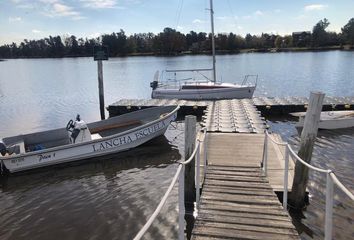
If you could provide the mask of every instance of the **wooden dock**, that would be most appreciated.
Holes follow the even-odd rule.
[[[192,239],[299,239],[299,236],[286,210],[285,211],[275,193],[283,193],[284,163],[284,149],[272,142],[268,141],[268,154],[267,177],[262,170],[262,162],[265,136],[264,132],[268,127],[264,116],[275,114],[284,114],[297,111],[306,111],[309,98],[263,98],[257,97],[252,99],[205,101],[161,100],[156,99],[148,100],[122,100],[109,106],[110,117],[144,108],[165,105],[182,105],[180,113],[181,119],[187,114],[192,114],[202,118],[201,123],[208,130],[207,145],[208,167],[203,185],[198,215],[192,233]],[[354,109],[354,97],[344,97],[340,98],[326,97],[323,106],[323,110],[331,110]],[[289,160],[288,191],[292,187],[294,166],[293,162]],[[272,133],[273,138],[281,143],[281,136]]]
[[[203,187],[198,215],[192,234],[192,239],[299,239],[298,234],[287,213],[282,207],[274,191],[274,188],[280,188],[281,185],[277,170],[269,174],[269,178],[266,178],[261,171],[260,164],[262,158],[264,138],[264,134],[209,133],[208,138],[208,168],[205,181]],[[282,168],[276,163],[279,161],[277,150],[273,145],[270,145],[270,153],[269,157],[270,167]]]

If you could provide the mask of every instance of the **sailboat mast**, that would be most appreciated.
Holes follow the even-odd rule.
[[[211,26],[212,37],[211,38],[212,42],[212,46],[213,64],[213,81],[216,82],[216,63],[215,50],[215,46],[214,29],[214,17],[213,4],[213,0],[210,0],[210,8]]]

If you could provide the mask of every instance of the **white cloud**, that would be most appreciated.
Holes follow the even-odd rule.
[[[177,26],[177,30],[181,31],[185,28],[183,26]]]
[[[313,4],[309,5],[306,5],[304,8],[305,11],[323,10],[328,7],[328,5],[318,4]]]
[[[115,0],[80,0],[84,5],[84,7],[91,8],[98,8],[102,9],[107,8],[115,8],[117,3],[117,1]]]
[[[63,4],[59,3],[54,3],[52,13],[59,16],[79,16],[80,14],[79,12],[75,11],[73,11],[73,8]]]
[[[48,4],[53,4],[59,2],[58,0],[40,0],[40,2]]]
[[[265,14],[261,11],[259,10],[258,10],[255,12],[254,13],[255,16],[261,16]]]
[[[8,20],[10,23],[17,22],[23,21],[22,20],[22,18],[20,17],[9,17]]]
[[[98,32],[94,32],[96,33],[92,33],[87,36],[90,38],[97,38],[101,36],[102,34]]]
[[[275,13],[279,13],[283,11],[280,9],[275,9],[274,11]]]
[[[54,18],[55,17],[69,17],[73,20],[79,20],[87,18],[83,16],[82,16],[80,12],[76,11],[71,7],[62,3],[57,0],[40,0],[45,6],[43,7],[44,11],[42,12],[45,16]]]
[[[194,19],[193,22],[195,24],[199,24],[206,23],[202,20],[198,19]]]
[[[32,32],[33,33],[37,34],[40,33],[41,33],[41,31],[36,29],[33,29]]]

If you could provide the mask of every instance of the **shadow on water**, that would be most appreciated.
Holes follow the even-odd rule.
[[[182,158],[177,145],[171,143],[164,135],[130,151],[78,162],[74,164],[68,164],[55,166],[2,177],[0,181],[0,226],[0,239],[132,239],[151,215],[166,190],[177,167],[176,161]],[[175,223],[177,219],[177,190],[174,190],[170,199],[159,216],[146,235],[146,239],[173,239],[177,237]]]
[[[311,163],[313,166],[325,169],[332,169],[340,180],[350,191],[354,192],[354,162],[353,158],[354,154],[354,128],[346,128],[348,129],[324,130],[319,130],[315,144]],[[326,176],[318,172],[310,170],[309,175],[308,189],[309,193],[309,205],[301,212],[290,212],[293,222],[301,236],[302,239],[324,239],[325,200]],[[334,187],[333,227],[333,239],[351,239],[354,235],[354,203],[339,189]],[[281,135],[284,141],[288,141],[296,152],[299,148],[300,138],[299,134],[294,125],[298,119],[283,117],[273,117],[269,119],[268,123],[273,131]]]

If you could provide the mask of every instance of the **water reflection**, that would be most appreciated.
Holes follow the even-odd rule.
[[[177,167],[176,161],[180,160],[181,156],[178,147],[181,138],[178,129],[168,132],[166,137],[160,137],[135,149],[125,152],[87,161],[82,161],[69,166],[67,164],[9,176],[1,178],[0,193],[1,202],[0,209],[0,225],[0,239],[131,239],[135,235],[150,216],[166,190]],[[177,221],[176,203],[177,193],[175,189],[169,201],[163,211],[146,236],[152,239],[171,239],[176,238],[175,222]]]
[[[354,192],[354,163],[353,159],[354,153],[354,128],[346,128],[348,129],[326,130],[319,130],[315,145],[311,164],[317,167],[335,170],[336,175],[344,185]],[[310,194],[310,203],[302,213],[291,213],[295,224],[303,239],[323,239],[324,235],[324,221],[326,177],[324,174],[310,170],[309,177],[308,190]],[[333,223],[333,239],[351,239],[354,235],[354,231],[353,227],[354,221],[354,204],[341,190],[335,187],[334,192],[334,207],[333,212],[334,216]],[[270,119],[269,124],[274,132],[279,133],[283,139],[289,142],[295,150],[299,148],[300,137],[295,127],[296,119],[290,118],[280,118],[274,117]]]

